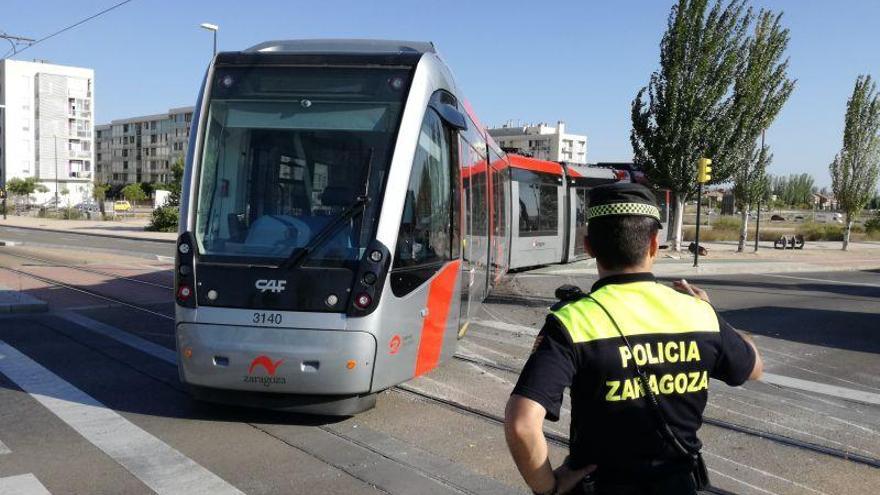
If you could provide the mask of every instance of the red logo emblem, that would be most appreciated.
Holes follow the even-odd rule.
[[[273,362],[268,356],[264,355],[260,355],[253,360],[250,365],[248,373],[252,374],[254,370],[257,366],[262,366],[266,371],[269,376],[274,376],[278,368],[284,361],[283,359]]]
[[[399,335],[394,335],[389,342],[389,354],[393,355],[398,353],[401,345],[401,339]]]

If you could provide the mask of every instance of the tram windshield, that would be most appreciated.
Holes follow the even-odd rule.
[[[342,266],[360,259],[371,237],[381,200],[367,201],[362,214],[352,215],[348,222],[333,221],[365,196],[378,199],[392,152],[410,75],[407,68],[218,67],[211,85],[199,179],[195,234],[201,255],[209,258],[238,260],[243,257],[273,259],[290,257],[295,250],[309,246],[308,263]],[[309,244],[318,235],[325,238],[314,247]],[[320,234],[327,227],[334,229],[332,235]]]

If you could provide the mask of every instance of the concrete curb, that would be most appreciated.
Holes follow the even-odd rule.
[[[171,239],[154,239],[142,237],[130,236],[115,234],[109,234],[93,232],[56,229],[14,225],[16,226],[0,224],[0,227],[4,227],[10,229],[17,229],[39,231],[55,233],[59,233],[77,235],[83,235],[108,238],[121,239],[135,241],[151,242],[171,244],[175,244],[177,240]]]

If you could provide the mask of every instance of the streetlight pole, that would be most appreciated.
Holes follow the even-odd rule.
[[[3,113],[3,119],[0,119],[0,129],[2,129],[2,133],[3,139],[0,143],[0,154],[2,154],[3,159],[0,165],[0,194],[2,194],[2,198],[3,220],[7,220],[7,199],[8,193],[6,190],[6,160],[5,133],[6,132],[5,125],[5,114],[6,108],[5,104],[0,104],[0,109]]]
[[[216,56],[217,50],[217,33],[219,29],[219,26],[214,24],[208,23],[204,23],[200,24],[201,29],[202,28],[212,32],[213,34],[213,55]]]
[[[60,204],[59,199],[59,185],[58,174],[59,170],[58,165],[58,160],[57,135],[53,135],[54,143],[54,151],[55,173],[55,202],[56,214],[58,214]]]

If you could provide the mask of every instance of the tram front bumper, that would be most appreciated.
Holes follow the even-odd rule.
[[[364,394],[370,391],[376,348],[375,338],[367,332],[235,326],[188,323],[180,323],[176,331],[180,375],[183,382],[197,387],[267,393],[314,395],[341,395]]]

